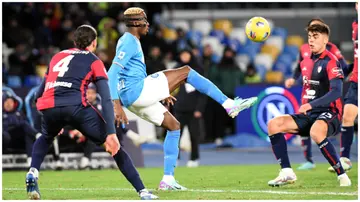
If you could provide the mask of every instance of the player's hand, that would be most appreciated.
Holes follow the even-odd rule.
[[[121,125],[119,124],[126,125],[124,124],[129,124],[128,119],[125,112],[122,107],[119,100],[115,100],[113,103],[114,105],[115,119],[115,123],[118,128]]]
[[[290,79],[286,79],[285,83],[285,87],[287,88],[291,88],[295,83],[296,82],[294,78],[288,78]]]
[[[163,103],[164,101],[167,106],[174,105],[174,101],[178,101],[177,100],[174,96],[170,95],[169,97],[163,100]]]
[[[115,133],[114,134],[110,134],[108,135],[104,144],[104,145],[106,152],[108,152],[113,156],[118,153],[118,150],[119,152],[121,146],[120,145],[119,141]]]
[[[307,114],[305,113],[313,108],[312,107],[309,103],[308,103],[301,105],[299,109],[299,113]]]
[[[197,118],[201,118],[202,117],[202,113],[199,111],[195,111],[194,113],[194,117]]]

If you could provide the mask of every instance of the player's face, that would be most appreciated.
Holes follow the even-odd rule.
[[[144,25],[145,23],[145,27],[139,27],[140,36],[141,35],[147,35],[147,34],[149,31],[149,24],[147,20],[147,17],[145,13],[142,13],[140,16],[144,19],[140,21],[140,24]]]
[[[317,32],[309,32],[308,35],[308,43],[310,47],[311,52],[315,54],[321,53],[326,47],[327,42],[328,44],[328,37],[326,34],[322,34]]]
[[[355,4],[356,11],[358,11],[358,3]]]
[[[90,102],[94,102],[96,99],[96,91],[93,89],[88,89],[86,95],[87,100]]]
[[[15,101],[11,98],[9,98],[5,100],[4,105],[4,110],[7,112],[13,111],[15,107]]]

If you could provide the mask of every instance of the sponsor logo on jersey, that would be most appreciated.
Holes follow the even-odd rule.
[[[308,99],[314,99],[315,97],[316,91],[315,90],[307,89],[306,90],[306,95],[303,96],[303,98]]]
[[[45,91],[55,87],[59,87],[57,86],[71,88],[72,84],[73,83],[67,82],[59,82],[55,81],[53,82],[46,82],[45,87]]]

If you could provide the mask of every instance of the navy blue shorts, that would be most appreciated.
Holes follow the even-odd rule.
[[[68,106],[52,108],[40,111],[43,113],[42,126],[42,134],[47,136],[54,137],[58,134],[63,127],[69,125],[78,130],[85,136],[95,143],[95,144],[100,145],[104,143],[106,139],[107,135],[106,136],[105,122],[103,118],[100,113],[94,107],[90,106],[85,107],[81,105],[77,106]]]
[[[344,104],[352,104],[358,106],[358,84],[354,82],[351,82],[346,95],[345,96],[344,100]]]
[[[298,134],[301,136],[310,136],[310,130],[315,121],[319,120],[323,120],[327,123],[328,127],[328,131],[327,136],[333,136],[339,133],[340,127],[341,122],[340,121],[337,114],[329,110],[330,111],[317,112],[313,112],[306,114],[308,115],[302,114],[292,114],[291,116],[294,120],[297,125],[299,130]]]

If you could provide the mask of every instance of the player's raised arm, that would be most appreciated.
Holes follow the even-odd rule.
[[[286,79],[285,82],[285,86],[286,88],[290,88],[295,84],[296,80],[300,77],[301,73],[300,63],[303,59],[300,51],[299,56],[299,61],[297,66],[294,70],[291,78]]]

